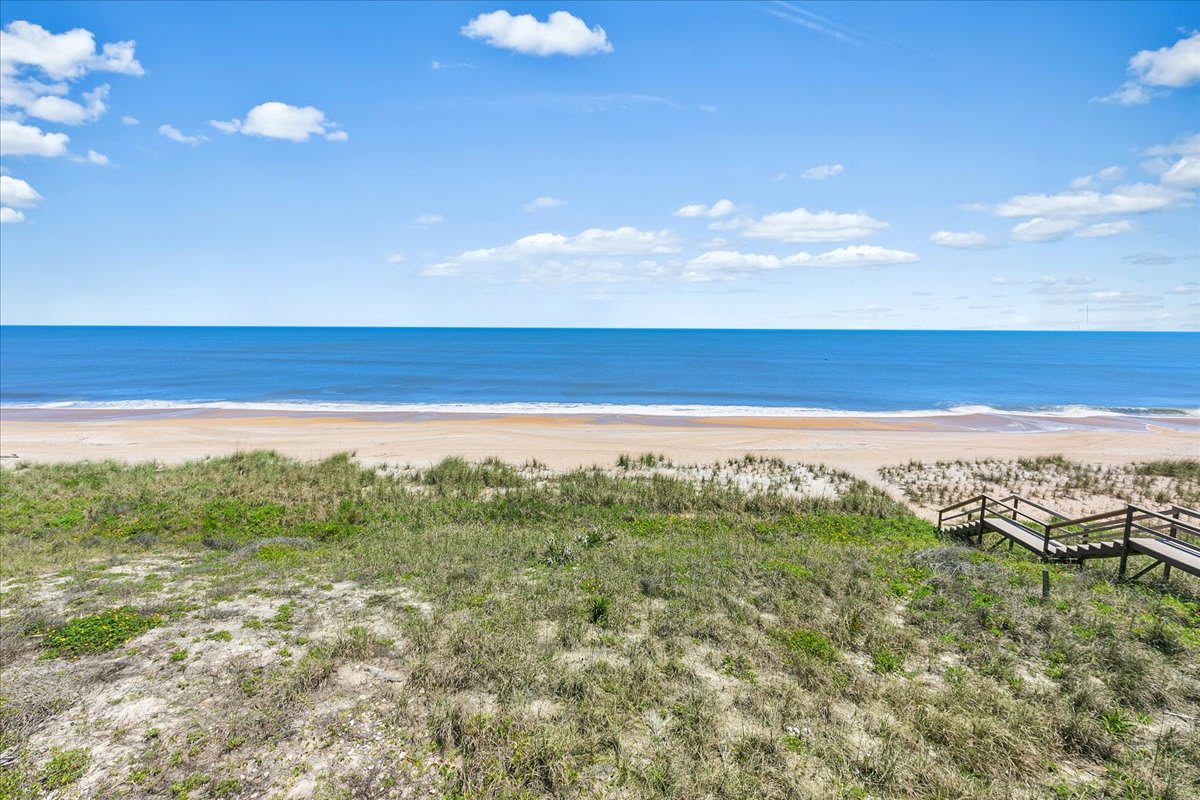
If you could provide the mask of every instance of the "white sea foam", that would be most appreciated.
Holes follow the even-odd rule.
[[[805,407],[725,405],[564,403],[544,402],[512,403],[397,403],[280,401],[274,402],[127,400],[123,401],[64,401],[45,403],[12,403],[0,405],[4,409],[52,410],[57,409],[163,411],[218,411],[222,410],[284,413],[477,415],[621,416],[672,417],[732,417],[909,418],[977,415],[1078,418],[1101,417],[1200,417],[1200,408],[1178,409],[1146,408],[1105,408],[1082,405],[1068,405],[1020,409],[1004,409],[983,405],[960,405],[942,409],[868,411]]]

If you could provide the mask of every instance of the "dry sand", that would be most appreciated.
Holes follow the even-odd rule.
[[[273,449],[294,457],[313,459],[352,450],[363,463],[427,465],[453,454],[472,459],[494,456],[519,464],[533,457],[554,468],[611,463],[622,453],[656,452],[680,463],[709,463],[752,453],[803,462],[828,464],[874,480],[878,466],[916,460],[1002,458],[1059,453],[1081,461],[1110,464],[1161,458],[1200,457],[1200,419],[1147,420],[1105,417],[1065,420],[997,417],[855,418],[721,418],[717,419],[539,416],[475,417],[406,417],[395,415],[291,415],[209,412],[181,415],[124,413],[34,412],[6,410],[0,417],[0,454],[5,467],[21,462],[93,459],[175,462],[251,449]]]

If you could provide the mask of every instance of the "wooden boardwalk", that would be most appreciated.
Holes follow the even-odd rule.
[[[1132,557],[1149,557],[1150,563],[1129,578],[1135,579],[1162,565],[1164,579],[1168,579],[1173,568],[1200,577],[1200,512],[1176,505],[1160,512],[1130,504],[1120,509],[1072,519],[1055,510],[1018,495],[996,498],[982,494],[939,510],[938,529],[950,535],[976,539],[982,547],[988,534],[1000,535],[992,548],[1008,543],[1009,549],[1019,545],[1047,561],[1072,561],[1080,563],[1091,558],[1120,558],[1119,577],[1125,579]]]

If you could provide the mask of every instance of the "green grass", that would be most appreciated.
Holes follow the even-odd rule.
[[[1042,564],[1022,554],[984,553],[942,541],[930,525],[875,488],[845,476],[840,495],[805,499],[778,490],[749,494],[720,481],[672,478],[660,456],[627,458],[626,468],[533,474],[493,460],[475,465],[456,458],[415,474],[364,469],[345,456],[304,464],[265,452],[172,466],[47,465],[0,472],[0,576],[17,587],[4,600],[16,613],[0,629],[6,664],[79,667],[101,676],[125,655],[117,648],[158,624],[172,643],[147,654],[155,680],[201,681],[203,655],[260,640],[279,660],[244,659],[215,679],[212,698],[162,718],[126,721],[121,762],[91,762],[102,796],[194,798],[286,794],[236,770],[295,744],[305,712],[331,699],[367,706],[408,737],[405,751],[435,765],[441,798],[831,798],[1188,797],[1200,780],[1200,732],[1171,722],[1200,714],[1200,606],[1196,581],[1176,574],[1170,585],[1114,583],[1114,563],[1051,567],[1052,603],[1040,603]],[[0,697],[0,741],[19,755],[23,777],[41,775],[46,719],[81,708],[44,686],[39,693]],[[341,776],[322,797],[384,796],[407,772]],[[38,604],[32,588],[57,581],[70,601],[66,623]],[[368,678],[344,694],[341,682],[378,663],[404,676],[395,684]],[[255,618],[219,616],[228,597],[251,601]],[[154,558],[153,581],[101,567],[138,564]],[[753,458],[735,463],[747,469],[784,470],[782,463]],[[356,735],[333,721],[323,748]],[[318,594],[340,618],[317,625]],[[45,654],[81,659],[70,666],[36,660]],[[177,652],[188,668],[160,669]],[[0,776],[0,788],[14,783],[15,765]],[[183,641],[172,627],[193,624]]]
[[[47,632],[43,641],[45,656],[76,658],[83,655],[110,651],[120,646],[162,623],[164,618],[160,615],[141,613],[127,607],[108,610],[97,614],[74,619]]]
[[[1158,476],[1196,481],[1200,481],[1200,459],[1176,459],[1172,460],[1159,460],[1136,465],[1135,470],[1138,475],[1145,475]]]

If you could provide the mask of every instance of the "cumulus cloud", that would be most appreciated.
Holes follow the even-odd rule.
[[[31,207],[37,204],[43,197],[26,181],[7,175],[0,175],[0,205],[20,207]]]
[[[23,212],[7,207],[0,207],[0,224],[18,223],[23,222],[25,218]]]
[[[165,137],[171,140],[182,144],[197,145],[204,141],[207,141],[207,137],[189,135],[185,134],[173,125],[167,124],[163,124],[158,127],[158,132]]]
[[[1161,182],[1166,185],[1183,190],[1191,190],[1200,188],[1200,156],[1193,156],[1189,155],[1180,158],[1165,169],[1160,176]]]
[[[818,165],[805,170],[801,174],[801,178],[808,180],[824,180],[842,173],[844,169],[843,165],[839,163]]]
[[[39,127],[24,124],[14,119],[0,119],[0,156],[11,156],[32,155],[47,157],[56,157],[66,154],[69,138],[66,134],[44,132]]]
[[[675,216],[684,217],[697,217],[718,218],[726,216],[736,211],[736,206],[732,201],[722,198],[711,205],[697,204],[685,205],[674,212]]]
[[[890,227],[887,223],[875,219],[863,212],[840,213],[829,211],[811,212],[803,207],[790,211],[768,214],[757,220],[750,220],[745,224],[744,235],[753,238],[765,238],[790,243],[815,243],[848,241],[869,237]]]
[[[138,118],[131,116],[127,115],[121,117],[121,123],[126,126],[136,126],[140,124],[140,120]]]
[[[1125,220],[1107,222],[1089,225],[1077,231],[1075,235],[1086,238],[1096,238],[1112,236],[1130,232],[1134,229],[1133,223]]]
[[[1038,217],[1014,226],[1011,232],[1012,238],[1020,241],[1040,243],[1056,241],[1063,238],[1075,230],[1081,227],[1082,223],[1073,219],[1054,219]]]
[[[0,31],[0,106],[10,118],[32,117],[62,124],[77,125],[97,119],[107,111],[108,84],[102,85],[82,94],[82,103],[69,98],[69,82],[98,71],[140,76],[144,71],[134,55],[135,43],[131,41],[107,43],[97,52],[94,35],[86,29],[78,28],[56,35],[36,24],[17,19]]]
[[[943,230],[931,234],[930,240],[933,244],[945,247],[959,249],[977,249],[987,247],[990,243],[987,237],[983,234],[971,231],[967,232],[952,232]]]
[[[723,280],[736,280],[748,277],[754,273],[792,267],[837,268],[866,267],[919,262],[919,257],[915,253],[869,245],[860,245],[835,249],[815,255],[805,252],[800,252],[781,258],[773,254],[744,253],[732,250],[707,251],[687,262],[686,267],[680,278],[686,282],[705,282]]]
[[[523,280],[543,282],[556,275],[571,282],[617,282],[619,276],[647,277],[660,271],[656,261],[653,271],[641,263],[650,257],[678,253],[679,245],[674,234],[668,230],[646,231],[628,226],[612,229],[591,228],[574,235],[551,233],[537,233],[522,237],[509,244],[465,251],[454,257],[426,267],[422,274],[433,277],[447,277],[462,274],[468,267],[483,267],[500,264],[517,265],[522,269]],[[637,257],[639,261],[629,262],[626,257]]]
[[[1153,50],[1143,50],[1130,57],[1127,67],[1130,78],[1110,95],[1094,98],[1094,102],[1101,102],[1131,105],[1147,103],[1157,93],[1193,85],[1200,82],[1200,32],[1194,32],[1172,45]]]
[[[504,9],[493,12],[481,14],[468,22],[459,32],[470,38],[480,40],[492,46],[525,54],[542,56],[557,55],[581,56],[613,52],[603,27],[597,26],[589,29],[584,21],[565,11],[555,11],[543,22],[528,14],[514,16]]]
[[[562,206],[565,202],[560,199],[550,196],[539,196],[525,205],[524,208],[527,211],[533,211],[554,208]]]
[[[1133,185],[1119,186],[1108,192],[1074,190],[1051,195],[1043,194],[1032,194],[1016,196],[995,207],[994,212],[1001,217],[1080,217],[1143,213],[1160,210],[1190,199],[1190,193],[1172,187],[1155,184],[1138,183]]]
[[[348,133],[338,129],[338,124],[328,121],[321,110],[311,106],[300,107],[277,101],[268,101],[251,108],[244,119],[220,120],[210,120],[208,124],[229,136],[236,133],[295,142],[305,142],[313,136],[324,137],[327,141],[343,142],[348,139]]]
[[[85,160],[89,163],[104,166],[108,165],[110,162],[107,156],[89,148]]]
[[[897,264],[915,263],[920,260],[918,255],[914,253],[872,245],[856,245],[836,249],[820,254],[805,262],[808,266],[821,267],[834,267],[877,266]]]
[[[1182,137],[1169,144],[1152,146],[1146,149],[1145,154],[1149,156],[1194,155],[1200,155],[1200,133],[1194,133]]]

